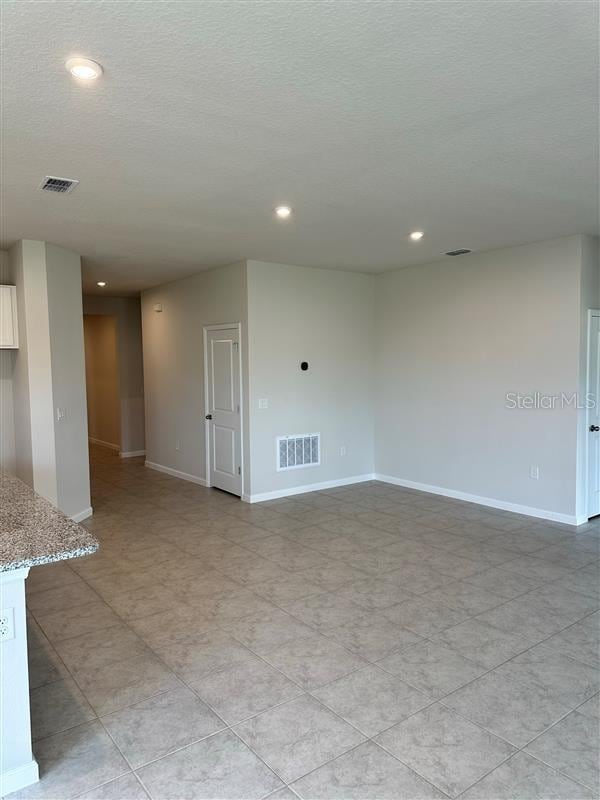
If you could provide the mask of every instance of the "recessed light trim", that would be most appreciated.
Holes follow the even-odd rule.
[[[291,207],[282,205],[275,208],[275,213],[278,218],[283,220],[287,219],[291,216],[292,212]]]
[[[421,240],[424,236],[424,232],[422,231],[415,231],[410,233],[410,239],[413,241],[417,241]]]
[[[97,281],[97,286],[101,287],[105,287],[106,286],[106,282],[104,281]]]
[[[71,58],[65,63],[66,68],[71,74],[71,75],[79,80],[86,82],[90,82],[95,80],[101,76],[103,72],[102,66],[98,63],[92,60],[83,58]]]

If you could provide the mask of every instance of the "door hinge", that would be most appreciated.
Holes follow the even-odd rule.
[[[238,469],[238,474],[241,475],[241,466],[239,466]]]

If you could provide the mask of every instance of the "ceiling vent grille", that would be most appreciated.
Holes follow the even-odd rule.
[[[463,248],[459,248],[461,249],[452,250],[445,253],[448,256],[458,256],[468,254],[472,252],[470,249]]]
[[[59,193],[69,193],[78,185],[79,181],[75,179],[70,179],[53,176],[46,176],[39,187],[44,191]]]
[[[281,471],[306,467],[320,465],[320,433],[313,433],[311,434],[293,435],[277,437],[277,470]]]

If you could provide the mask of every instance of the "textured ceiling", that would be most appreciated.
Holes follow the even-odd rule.
[[[481,2],[228,2],[36,2],[3,0],[3,246],[21,237],[49,240],[82,253],[86,288],[102,277],[112,293],[131,291],[243,258],[365,271],[380,271],[432,260],[451,248],[489,249],[597,229],[598,20],[596,2]],[[96,86],[78,87],[64,69],[64,61],[75,54],[101,61],[106,72]],[[44,194],[36,188],[46,174],[78,178],[82,182],[70,196]],[[296,210],[288,223],[274,221],[271,208],[284,202]],[[427,235],[418,245],[407,240],[408,232],[423,228]]]

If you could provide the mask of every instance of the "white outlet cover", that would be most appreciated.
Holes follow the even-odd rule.
[[[14,639],[14,608],[6,608],[0,610],[0,642]]]
[[[268,409],[269,405],[269,401],[267,398],[263,398],[258,400],[258,408],[261,409]]]

